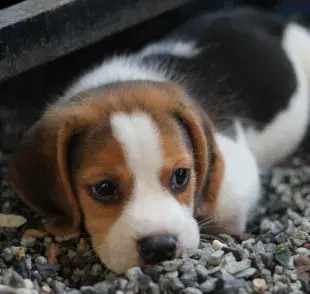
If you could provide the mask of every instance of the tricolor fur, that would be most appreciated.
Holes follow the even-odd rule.
[[[99,256],[107,266],[120,274],[130,267],[147,263],[141,254],[141,242],[150,236],[172,236],[164,241],[176,245],[174,256],[178,256],[184,248],[197,248],[200,240],[200,232],[196,217],[206,225],[203,229],[217,232],[240,233],[244,231],[249,214],[256,205],[260,195],[260,174],[281,161],[296,149],[306,133],[309,117],[310,37],[307,30],[296,23],[286,22],[275,15],[249,9],[239,9],[231,11],[206,14],[192,20],[160,40],[131,55],[113,57],[80,77],[54,104],[49,106],[39,122],[31,128],[12,156],[10,174],[12,186],[29,206],[46,218],[48,230],[54,234],[63,235],[77,231],[83,219]],[[112,180],[117,188],[114,203],[91,196],[92,188],[105,179]],[[188,170],[190,177],[182,189],[175,189],[173,180],[177,169]]]

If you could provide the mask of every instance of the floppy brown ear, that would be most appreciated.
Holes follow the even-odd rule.
[[[11,156],[9,164],[9,179],[12,187],[29,207],[41,216],[47,221],[46,228],[51,234],[62,236],[71,234],[77,231],[80,223],[80,213],[78,204],[73,193],[69,178],[67,162],[67,149],[70,141],[76,130],[73,122],[67,121],[51,120],[44,116],[40,121],[33,126],[27,133]]]
[[[178,117],[182,119],[188,130],[192,141],[194,157],[195,159],[195,167],[197,180],[195,196],[195,202],[198,215],[206,214],[212,212],[216,204],[218,197],[222,181],[224,168],[224,164],[222,156],[217,146],[214,135],[214,130],[211,122],[205,114],[201,113],[193,107],[188,107],[184,105],[180,105],[176,113]]]

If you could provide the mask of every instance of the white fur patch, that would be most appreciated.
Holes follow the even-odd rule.
[[[252,128],[248,130],[247,137],[250,146],[258,162],[261,171],[265,171],[282,160],[293,152],[301,142],[306,132],[309,120],[309,102],[310,104],[309,91],[310,65],[310,37],[309,32],[299,26],[294,24],[289,24],[285,31],[282,46],[291,62],[295,71],[297,82],[297,87],[295,92],[292,97],[287,109],[281,112],[261,131]]]
[[[184,248],[197,248],[199,244],[199,232],[197,223],[192,216],[193,212],[192,208],[182,206],[161,184],[159,177],[159,171],[164,162],[161,148],[161,139],[159,131],[156,125],[148,115],[142,113],[138,113],[130,115],[120,113],[112,115],[111,122],[112,130],[115,137],[123,147],[125,154],[128,167],[134,175],[134,185],[130,203],[125,207],[121,216],[113,225],[110,229],[105,241],[104,248],[99,253],[102,260],[109,268],[119,273],[123,272],[133,266],[141,265],[137,245],[137,241],[142,238],[150,235],[163,234],[170,234],[178,237],[178,250],[180,251]]]
[[[257,203],[260,197],[260,183],[259,170],[255,158],[250,150],[244,137],[244,133],[238,122],[236,126],[237,134],[237,140],[235,141],[220,134],[216,134],[216,141],[221,152],[225,163],[223,180],[220,191],[217,209],[215,215],[220,221],[219,223],[225,225],[229,232],[235,234],[239,234],[244,231],[249,214]]]
[[[178,41],[172,40],[163,40],[165,41],[157,42],[153,43],[147,46],[140,52],[139,51],[139,56],[146,56],[156,54],[167,54],[179,56],[188,58],[193,57],[199,53],[200,51],[196,46],[194,42],[188,42],[177,40]]]
[[[84,91],[117,82],[139,80],[150,80],[156,82],[162,82],[167,81],[166,75],[169,73],[158,69],[158,65],[156,64],[147,68],[141,64],[138,57],[135,57],[133,54],[128,56],[117,56],[103,62],[102,64],[87,72],[74,83],[66,92],[62,99],[70,99],[72,96]]]

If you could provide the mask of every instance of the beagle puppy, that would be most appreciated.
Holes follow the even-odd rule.
[[[292,153],[298,146],[306,133],[309,117],[310,37],[308,30],[296,23],[288,22],[273,14],[248,8],[239,8],[234,10],[203,14],[189,21],[160,40],[132,54],[112,57],[77,79],[66,92],[46,109],[41,118],[26,134],[12,155],[9,168],[9,174],[11,185],[27,205],[46,220],[46,229],[54,235],[68,235],[78,231],[83,219],[93,245],[104,264],[116,273],[124,273],[129,267],[146,265],[178,257],[184,248],[198,248],[200,240],[200,230],[236,234],[244,232],[247,219],[260,197],[260,173],[270,168]]]

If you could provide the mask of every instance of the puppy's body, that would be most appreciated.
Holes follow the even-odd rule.
[[[293,152],[303,138],[307,128],[309,117],[310,34],[297,24],[287,23],[273,15],[245,9],[235,11],[203,15],[191,21],[158,42],[149,45],[135,54],[111,58],[76,81],[56,103],[52,105],[13,157],[11,172],[12,184],[29,205],[50,219],[50,231],[57,233],[78,229],[82,210],[86,226],[104,263],[117,272],[124,272],[128,267],[171,257],[165,253],[146,252],[151,236],[153,245],[161,239],[161,246],[175,246],[173,253],[178,254],[185,248],[196,248],[199,243],[199,231],[193,215],[205,218],[212,216],[210,228],[217,226],[217,232],[239,233],[244,230],[248,214],[258,201],[260,192],[259,172],[269,168]],[[90,192],[103,179],[113,179],[119,193],[112,203],[91,196]],[[31,161],[29,153],[34,143],[42,146],[42,150],[33,156],[38,168],[26,175],[21,170],[32,167],[25,160]],[[39,174],[44,175],[47,169],[53,169],[56,174],[37,187],[30,182]],[[45,202],[38,198],[56,183]],[[70,221],[66,229],[58,223],[64,216]],[[190,173],[185,186],[180,187],[180,179],[185,179],[185,170]]]

